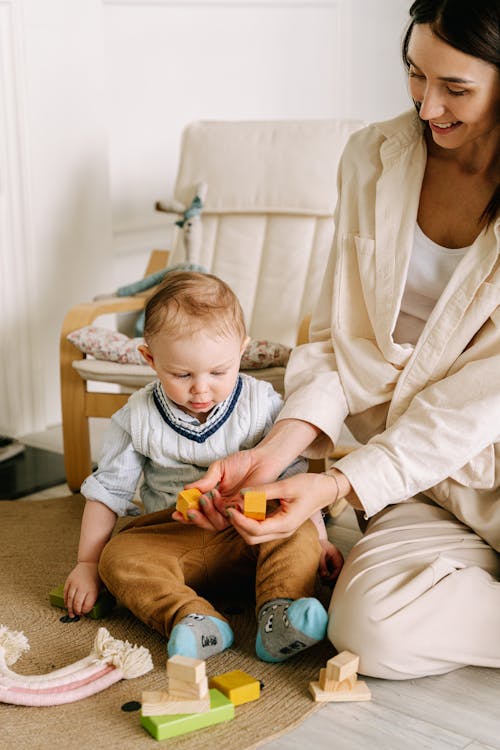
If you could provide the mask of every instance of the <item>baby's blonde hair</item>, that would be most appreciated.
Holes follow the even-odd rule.
[[[235,294],[225,282],[213,275],[194,272],[172,272],[167,274],[164,280],[146,303],[145,315],[144,338],[148,344],[155,335],[161,331],[166,331],[176,337],[193,333],[208,325],[222,336],[235,333],[244,341],[246,334],[246,328],[242,308]]]

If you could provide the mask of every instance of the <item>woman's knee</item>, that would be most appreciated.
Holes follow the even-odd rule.
[[[397,633],[397,624],[389,617],[376,617],[377,606],[373,596],[359,587],[354,587],[343,591],[341,595],[334,597],[330,606],[329,614],[328,637],[338,652],[345,650],[350,651],[360,656],[359,673],[368,676],[391,679],[404,679],[416,676],[407,662],[407,657],[412,648],[404,633]]]

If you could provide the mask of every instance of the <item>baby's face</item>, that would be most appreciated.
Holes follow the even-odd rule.
[[[196,417],[203,423],[213,407],[227,398],[234,388],[239,371],[241,356],[246,345],[236,332],[221,335],[214,331],[204,329],[193,333],[175,338],[162,331],[155,335],[149,347],[140,347],[141,352],[148,362],[155,370],[167,396],[185,412]]]

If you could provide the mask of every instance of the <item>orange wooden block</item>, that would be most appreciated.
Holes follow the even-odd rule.
[[[241,494],[243,495],[244,503],[243,512],[245,516],[258,520],[264,520],[266,516],[266,508],[267,500],[265,492],[252,490],[242,490]]]
[[[187,513],[190,510],[199,510],[199,499],[202,494],[198,489],[194,488],[190,489],[184,490],[178,494],[176,505],[176,509],[184,516],[185,520],[189,520]]]

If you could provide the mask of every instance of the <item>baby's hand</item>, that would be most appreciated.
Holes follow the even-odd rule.
[[[87,614],[93,607],[97,599],[101,583],[98,573],[98,563],[88,562],[79,562],[69,575],[65,583],[64,590],[64,594],[65,606],[67,607],[69,616]]]
[[[344,562],[342,554],[333,543],[326,539],[319,539],[322,549],[318,571],[322,582],[332,586],[340,573]]]

